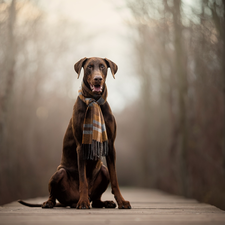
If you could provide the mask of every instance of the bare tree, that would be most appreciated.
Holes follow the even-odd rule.
[[[142,135],[146,135],[145,143],[149,151],[148,159],[143,160],[143,164],[148,166],[142,169],[146,171],[146,177],[150,180],[149,185],[153,187],[158,187],[171,192],[197,198],[202,201],[213,203],[220,207],[225,208],[221,201],[223,197],[222,191],[225,187],[225,182],[221,175],[224,170],[224,143],[224,124],[220,124],[224,117],[224,18],[224,1],[203,1],[197,2],[192,5],[188,5],[183,1],[170,1],[166,0],[158,1],[133,1],[129,0],[128,5],[134,16],[134,29],[138,35],[136,35],[135,55],[139,63],[137,69],[141,79],[146,86],[141,93],[141,99],[145,99],[144,103],[149,105],[149,109],[145,108],[144,121],[146,126],[148,121],[149,131]]]
[[[224,97],[224,108],[225,106],[225,61],[225,31],[224,27],[225,23],[225,5],[224,1],[218,1],[218,2],[214,0],[215,1],[209,2],[211,1],[204,1],[204,4],[211,10],[213,22],[217,31],[221,45],[220,56],[220,60],[219,62],[221,67],[222,73],[221,85],[222,85],[221,89],[223,89]],[[225,108],[224,111],[224,116],[223,120],[224,124],[224,128],[223,133],[224,133],[223,138],[223,158],[224,174],[225,177]]]
[[[2,93],[0,105],[0,146],[3,142],[3,137],[5,128],[5,124],[7,119],[7,112],[9,105],[12,92],[15,74],[15,54],[16,54],[14,29],[15,25],[16,17],[16,11],[15,7],[16,1],[12,0],[8,8],[7,9],[7,16],[6,14],[7,19],[6,38],[7,40],[6,45],[6,49],[2,49],[3,52],[4,50],[5,56],[4,64],[6,69],[2,71],[2,80],[3,82],[3,77],[5,77],[5,88],[3,88],[4,92]]]
[[[75,50],[78,42],[82,40],[82,36],[77,35],[78,27],[76,23],[71,23],[65,19],[52,24],[46,20],[46,16],[34,1],[14,1],[0,2],[1,17],[0,22],[1,31],[0,37],[2,45],[0,45],[0,63],[1,67],[0,86],[0,93],[1,97],[0,108],[0,184],[0,204],[6,203],[15,199],[47,194],[47,186],[48,180],[58,164],[60,158],[62,141],[63,137],[71,112],[72,105],[74,104],[73,93],[67,93],[74,89],[74,83],[70,81],[75,79],[73,68],[74,58],[74,53],[71,53],[71,49]],[[59,35],[59,30],[65,30]]]

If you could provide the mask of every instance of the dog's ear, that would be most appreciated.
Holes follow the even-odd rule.
[[[83,58],[77,62],[74,66],[74,68],[78,75],[77,79],[78,79],[80,75],[81,69],[84,65],[87,59],[86,57],[84,58]]]
[[[104,59],[108,67],[110,67],[111,71],[112,74],[114,79],[115,79],[115,75],[118,69],[118,67],[115,63],[110,60],[106,58]]]

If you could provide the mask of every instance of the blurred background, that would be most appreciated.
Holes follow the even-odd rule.
[[[95,56],[112,59],[119,68],[114,81],[109,70],[107,81],[109,95],[108,99],[117,121],[118,130],[116,142],[118,179],[121,186],[155,188],[213,204],[225,210],[225,115],[224,111],[225,95],[225,2],[220,0],[85,0],[0,0],[0,205],[20,198],[24,199],[32,197],[48,195],[48,182],[60,162],[63,136],[72,114],[72,110],[82,78],[78,80],[73,67],[80,58]]]

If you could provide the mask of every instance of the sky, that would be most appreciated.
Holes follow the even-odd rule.
[[[84,57],[90,57],[95,56],[110,59],[118,65],[118,70],[115,81],[112,77],[109,69],[108,71],[107,84],[109,93],[108,100],[114,112],[120,112],[127,106],[135,101],[139,97],[140,89],[140,83],[138,79],[138,74],[136,74],[135,63],[135,58],[133,46],[133,40],[134,32],[128,24],[128,22],[132,21],[132,15],[126,4],[126,0],[43,0],[34,1],[45,13],[45,20],[47,20],[49,24],[62,24],[64,20],[68,21],[72,24],[74,24],[74,30],[59,29],[59,34],[63,32],[68,32],[70,36],[69,41],[73,40],[77,42],[75,29],[76,30],[78,26],[81,32],[77,35],[82,37],[83,41],[78,44],[75,44],[76,47],[71,49],[68,53],[71,64],[71,70],[74,74],[73,66],[77,61]],[[77,95],[77,91],[81,83],[81,78],[79,83],[74,75],[74,80],[70,80],[74,83],[74,88],[68,91],[68,97],[76,99]],[[184,10],[187,17],[191,17],[194,21],[195,18],[192,15],[190,6],[196,5],[196,1],[192,0],[185,0]],[[53,72],[54,77],[59,76],[64,79],[65,73],[57,71]],[[63,58],[62,62],[67,59]],[[76,52],[74,54],[74,48]]]
[[[77,58],[74,59],[74,63],[84,57],[90,57],[95,56],[110,59],[118,65],[118,70],[115,81],[112,77],[109,69],[108,71],[107,84],[109,93],[108,97],[108,101],[110,104],[113,111],[119,112],[134,101],[138,96],[140,86],[136,75],[133,63],[132,36],[131,31],[126,21],[130,19],[131,15],[129,11],[125,6],[125,1],[121,0],[63,0],[65,1],[57,0],[39,0],[39,4],[47,14],[49,22],[56,23],[64,18],[79,25],[81,27],[84,38],[90,36],[91,38],[79,45],[79,54],[76,54]]]

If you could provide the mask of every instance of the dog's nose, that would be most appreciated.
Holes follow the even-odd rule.
[[[95,76],[94,79],[96,81],[102,81],[102,77],[100,76]]]

